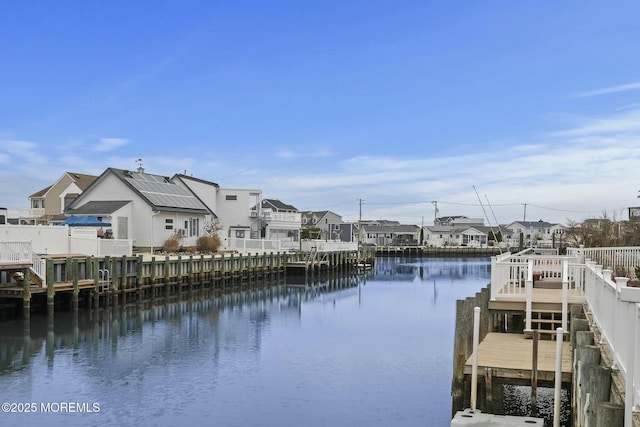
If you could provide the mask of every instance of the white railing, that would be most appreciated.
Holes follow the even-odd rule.
[[[225,248],[227,250],[234,250],[240,252],[251,253],[260,252],[258,253],[271,252],[280,252],[292,250],[297,250],[299,247],[299,242],[293,242],[276,240],[256,239],[251,239],[229,238],[226,243]]]
[[[627,277],[635,278],[635,267],[640,265],[640,247],[604,247],[602,248],[567,248],[567,254],[576,255],[580,255],[585,259],[589,259],[606,269],[613,270],[613,274],[622,273]]]
[[[307,251],[316,250],[319,252],[329,252],[352,251],[357,251],[358,247],[358,242],[329,241],[321,240],[312,240],[306,239],[301,242],[301,251]]]
[[[563,262],[568,260],[569,266],[566,279],[569,283],[570,297],[581,296],[584,289],[584,276],[581,265],[576,263],[576,259],[572,256],[542,255],[532,255],[532,250],[525,250],[516,254],[504,254],[492,257],[491,280],[491,299],[495,300],[498,296],[524,299],[526,295],[526,281],[531,270],[532,275],[530,279],[533,280],[533,274],[537,274],[536,280],[545,279],[563,280]]]
[[[32,249],[30,241],[0,241],[0,263],[11,263],[30,264],[32,261]]]
[[[614,367],[618,368],[624,377],[626,386],[625,403],[625,426],[631,426],[632,410],[640,405],[640,288],[632,288],[627,286],[628,278],[617,277],[614,282],[611,276],[613,271],[603,268],[590,259],[586,263],[586,299],[594,321],[601,332],[601,343],[608,346],[614,358]]]
[[[97,239],[98,247],[98,252],[97,256],[131,256],[133,252],[133,244],[131,239]]]
[[[33,254],[32,259],[32,265],[31,270],[40,278],[43,288],[47,288],[46,277],[46,259],[41,258],[37,254]]]
[[[301,224],[301,213],[281,213],[273,212],[266,210],[263,211],[264,219],[269,221],[282,222],[293,222],[299,225]]]

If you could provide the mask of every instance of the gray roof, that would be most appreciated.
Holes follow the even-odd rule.
[[[68,210],[70,211],[74,209],[76,204],[80,203],[85,195],[90,193],[107,175],[112,174],[120,180],[155,210],[160,211],[171,211],[186,212],[200,214],[209,214],[212,212],[187,188],[185,188],[171,181],[168,177],[113,168],[108,168],[82,194],[69,205]]]
[[[273,208],[277,210],[278,211],[289,211],[298,212],[298,209],[291,205],[287,204],[284,203],[279,200],[275,199],[263,199],[262,202],[262,208]]]
[[[164,210],[189,210],[204,213],[209,213],[208,208],[189,190],[171,181],[168,177],[157,175],[110,168],[111,171],[135,191],[152,206]]]
[[[558,225],[557,223],[551,223],[544,221],[541,220],[537,221],[515,221],[515,223],[517,223],[521,225],[526,228],[547,228],[552,227]]]
[[[75,209],[71,209],[67,210],[67,213],[76,215],[80,214],[87,215],[110,214],[116,211],[132,201],[91,201]]]
[[[363,231],[370,233],[396,233],[394,234],[403,233],[416,233],[419,231],[420,227],[416,225],[405,225],[401,224],[391,225],[367,225],[363,224],[362,227]]]

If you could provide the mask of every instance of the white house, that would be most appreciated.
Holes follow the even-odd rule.
[[[551,223],[541,220],[537,221],[514,221],[505,227],[513,232],[511,244],[514,246],[519,244],[519,237],[522,232],[524,242],[527,246],[531,245],[535,246],[542,245],[546,245],[550,246],[550,242],[554,241],[561,241],[564,234],[565,228],[561,224]]]
[[[161,247],[172,234],[180,237],[182,246],[196,246],[198,236],[203,235],[203,225],[212,218],[213,214],[202,201],[188,189],[171,181],[169,177],[145,173],[141,166],[137,171],[131,171],[113,168],[107,169],[66,208],[66,215],[81,212],[88,214],[109,214],[113,229],[113,237],[117,239],[132,238],[134,246],[153,249]],[[105,212],[105,205],[96,202],[114,202],[112,212]]]
[[[420,227],[416,225],[392,224],[394,225],[361,224],[361,242],[365,244],[373,244],[381,246],[389,245],[402,246],[418,245],[420,236]]]
[[[262,194],[261,190],[255,189],[244,189],[222,188],[216,183],[186,175],[176,174],[171,180],[181,186],[188,189],[196,195],[200,201],[204,203],[217,221],[219,228],[218,233],[225,248],[229,239],[257,239],[265,237],[264,221],[255,207],[260,205]]]
[[[295,242],[300,242],[301,218],[301,214],[294,206],[284,203],[276,199],[263,199],[260,206],[262,210],[258,211],[256,205],[256,210],[264,221],[264,235],[267,239],[272,240]]]

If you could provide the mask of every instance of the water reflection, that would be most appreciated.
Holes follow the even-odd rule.
[[[1,414],[3,425],[160,425],[273,426],[407,426],[446,425],[450,418],[450,391],[455,300],[473,294],[489,282],[488,260],[442,259],[383,259],[379,259],[374,271],[362,276],[317,279],[307,284],[291,277],[283,284],[222,294],[197,294],[111,308],[77,313],[56,312],[55,318],[33,316],[29,323],[18,320],[0,324],[0,389],[5,390],[3,400],[15,402],[99,402],[101,412],[88,414],[57,413]]]

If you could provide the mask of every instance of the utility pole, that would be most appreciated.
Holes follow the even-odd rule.
[[[358,243],[360,246],[361,242],[361,233],[362,213],[362,204],[364,200],[360,198],[359,200],[358,198],[359,204],[359,208],[358,233]]]
[[[431,201],[431,202],[434,206],[434,225],[436,225],[436,223],[438,212],[437,201]]]
[[[524,213],[523,222],[526,222],[526,215],[527,203],[523,203],[524,209]]]

